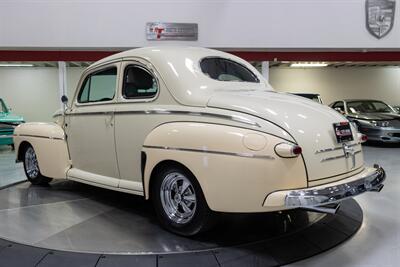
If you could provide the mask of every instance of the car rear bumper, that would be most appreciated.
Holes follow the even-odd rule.
[[[385,128],[382,127],[378,128],[371,128],[363,127],[360,129],[362,133],[366,134],[368,138],[368,140],[374,141],[378,141],[390,143],[395,143],[400,142],[400,129],[396,128],[389,127]]]
[[[356,196],[369,191],[378,192],[383,188],[383,181],[385,180],[386,176],[385,172],[382,167],[374,164],[374,168],[369,168],[357,175],[338,182],[330,183],[325,185],[308,188],[274,192],[267,197],[264,203],[264,206],[278,206],[283,205],[286,209],[299,208],[306,208],[324,206],[331,204],[337,203],[344,199]]]

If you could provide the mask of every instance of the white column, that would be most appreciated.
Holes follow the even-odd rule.
[[[268,83],[269,81],[269,61],[262,61],[261,64],[261,73],[265,79],[266,79]]]
[[[58,64],[59,83],[59,99],[61,107],[61,109],[63,109],[65,108],[63,103],[61,102],[61,98],[63,95],[67,95],[67,84],[66,63],[63,61],[59,61]]]

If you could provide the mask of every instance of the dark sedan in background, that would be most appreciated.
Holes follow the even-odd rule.
[[[368,136],[368,140],[395,143],[400,142],[400,115],[391,107],[382,101],[376,100],[342,100],[330,104],[331,107],[346,116],[348,119],[356,124],[360,132]]]

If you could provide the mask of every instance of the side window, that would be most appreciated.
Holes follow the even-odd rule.
[[[333,107],[334,109],[341,112],[344,112],[344,103],[341,101],[337,102],[333,105]]]
[[[99,102],[104,101],[108,101],[113,99],[115,94],[116,86],[117,72],[117,68],[113,67],[108,69],[93,73],[86,78],[81,88],[80,92],[78,96],[78,102],[81,103]]]
[[[130,65],[125,68],[124,75],[123,87],[122,92],[123,96],[128,99],[143,98],[151,98],[155,96],[158,91],[158,87],[156,79],[146,70],[141,67],[134,65]]]

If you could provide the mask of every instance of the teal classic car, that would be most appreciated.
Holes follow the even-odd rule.
[[[24,122],[24,121],[23,117],[15,115],[10,114],[10,110],[9,109],[1,98],[0,99],[0,145],[9,145],[13,147],[13,136],[14,128],[20,124]]]

